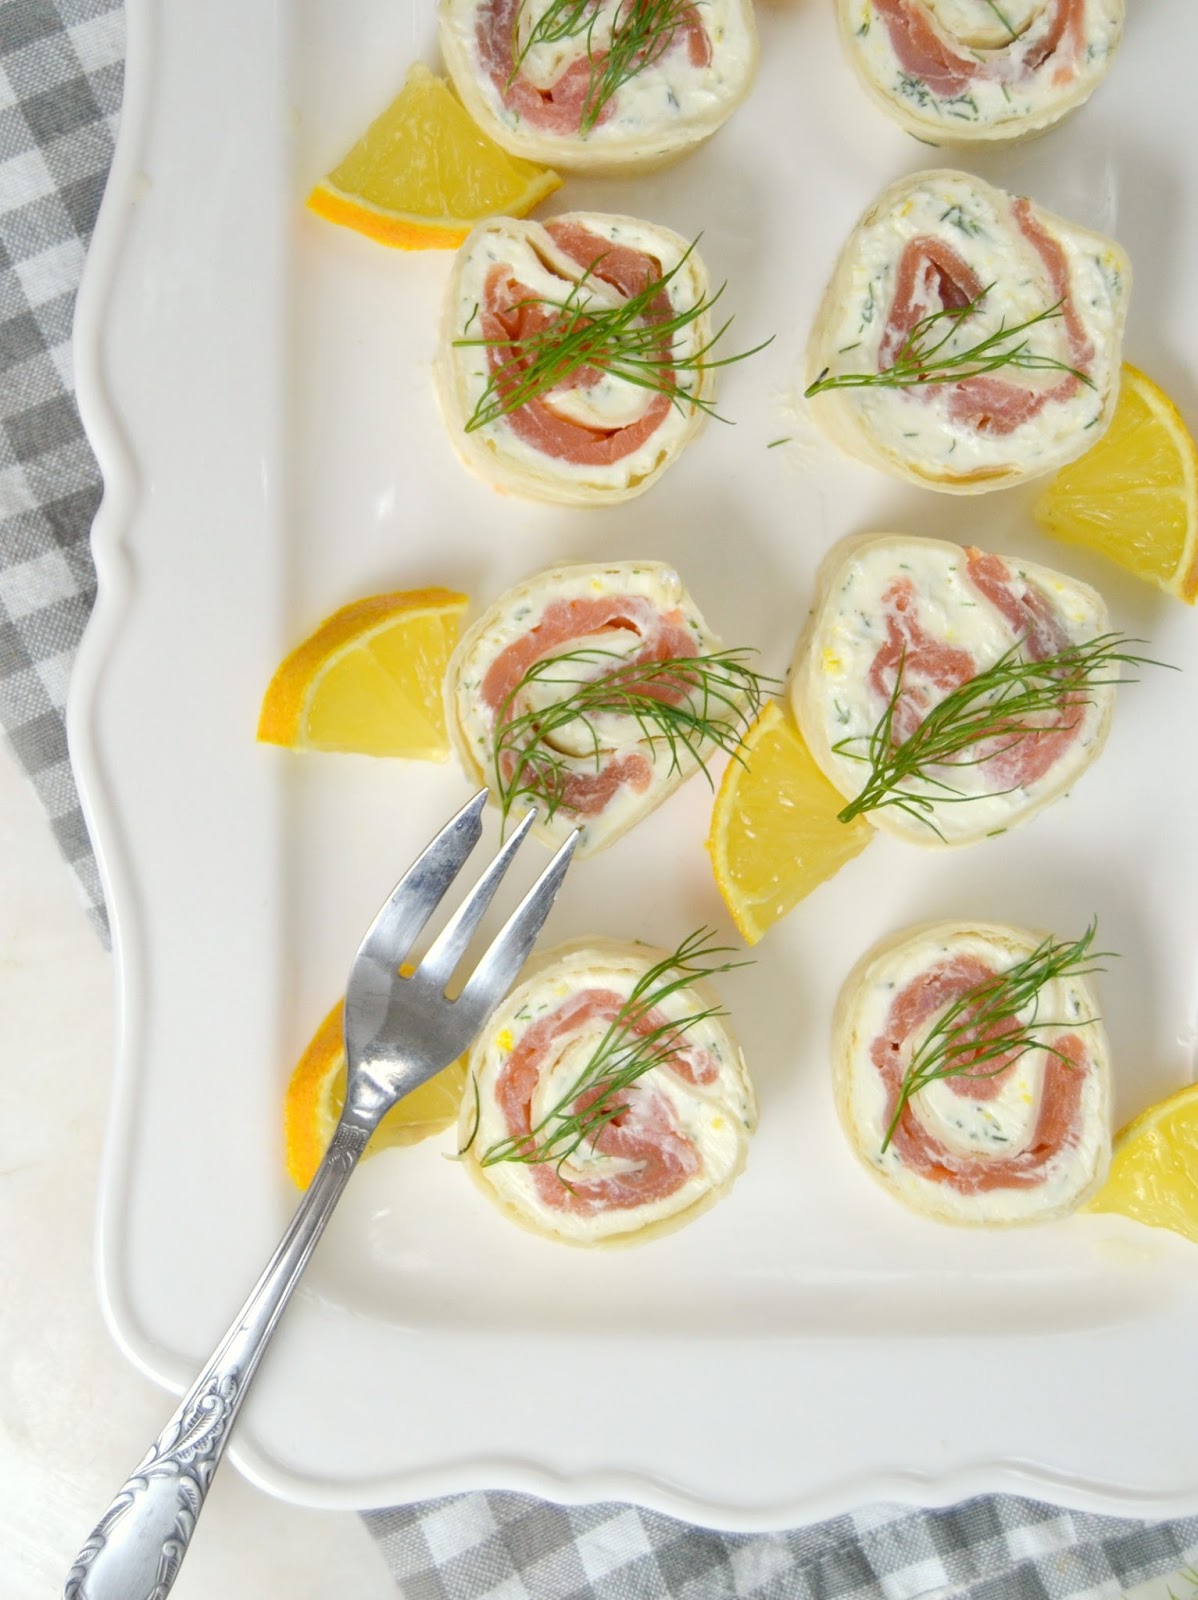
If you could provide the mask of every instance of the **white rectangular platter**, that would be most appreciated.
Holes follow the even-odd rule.
[[[1122,953],[1102,985],[1121,1120],[1193,1077],[1198,887],[1195,618],[1180,605],[1036,534],[1022,490],[966,501],[905,488],[835,455],[796,398],[804,338],[837,249],[863,208],[896,175],[944,160],[898,132],[866,102],[841,58],[830,0],[761,5],[762,70],[750,101],[708,147],[673,170],[637,181],[568,182],[556,206],[631,212],[697,236],[744,347],[774,334],[768,350],[725,374],[718,423],[648,495],[615,510],[575,513],[499,499],[459,468],[433,408],[428,369],[449,255],[389,253],[305,213],[303,196],[396,91],[411,59],[436,60],[431,9],[412,0],[297,0],[285,7],[129,3],[128,109],[78,313],[80,403],[108,485],[94,540],[102,593],[76,678],[71,734],[114,919],[124,1023],[98,1230],[100,1288],[113,1330],[133,1361],[169,1387],[187,1380],[252,1282],[294,1204],[281,1158],[281,1097],[297,1053],[338,993],[361,931],[405,864],[469,791],[454,767],[294,756],[254,744],[260,695],[278,659],[338,604],[384,589],[443,582],[484,603],[554,560],[644,557],[673,562],[725,643],[759,645],[766,671],[785,671],[822,555],[840,536],[876,528],[948,537],[1059,566],[1103,588],[1118,626],[1182,669],[1124,688],[1108,752],[1075,793],[1024,829],[963,853],[926,853],[881,839],[813,896],[721,987],[758,1085],[762,1116],[745,1177],[695,1226],[634,1251],[575,1252],[522,1233],[489,1207],[450,1159],[452,1137],[370,1159],[356,1177],[265,1365],[232,1447],[241,1470],[278,1495],[323,1505],[370,1506],[473,1487],[513,1487],[568,1501],[620,1497],[728,1528],[781,1527],[881,1497],[946,1503],[987,1488],[1142,1516],[1198,1510],[1198,1468],[1185,1418],[1198,1410],[1198,1253],[1173,1236],[1093,1216],[1011,1234],[953,1231],[900,1211],[855,1165],[833,1117],[827,1058],[830,1011],[841,981],[864,948],[904,923],[960,913],[1076,933],[1097,913],[1103,946]],[[1068,125],[1022,148],[959,163],[1123,241],[1136,268],[1127,353],[1198,416],[1194,264],[1198,259],[1198,173],[1184,128],[1198,20],[1187,0],[1138,0],[1112,78]],[[711,795],[698,778],[610,853],[574,869],[546,939],[599,934],[671,946],[702,923],[731,933],[703,852]]]

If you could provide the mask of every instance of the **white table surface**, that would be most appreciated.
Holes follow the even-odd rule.
[[[64,1578],[82,1541],[174,1407],[171,1398],[135,1372],[117,1351],[100,1316],[94,1284],[92,1230],[98,1163],[108,1096],[113,1038],[112,967],[79,902],[32,789],[0,741],[0,1295],[0,1600],[46,1600],[61,1593]],[[173,1595],[182,1600],[394,1600],[396,1585],[362,1522],[352,1513],[320,1512],[273,1502],[227,1466],[220,1472]]]

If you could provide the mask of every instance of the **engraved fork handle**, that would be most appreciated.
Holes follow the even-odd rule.
[[[173,1584],[235,1418],[279,1318],[365,1146],[381,1108],[370,1123],[342,1121],[281,1242],[238,1315],[162,1432],[106,1511],[79,1554],[65,1584],[64,1600],[163,1600]]]

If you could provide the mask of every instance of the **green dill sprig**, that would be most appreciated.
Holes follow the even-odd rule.
[[[1075,1029],[1093,1025],[1099,1018],[1049,1020],[1039,1017],[1041,991],[1063,977],[1083,978],[1104,969],[1099,963],[1114,958],[1114,953],[1092,951],[1098,923],[1093,918],[1084,933],[1074,941],[1058,941],[1048,935],[1026,958],[965,991],[942,1012],[914,1052],[901,1082],[897,1102],[881,1147],[882,1154],[889,1147],[909,1101],[930,1083],[949,1077],[985,1078],[997,1075],[1030,1051],[1042,1050],[1071,1066],[1070,1058],[1046,1040],[1045,1035],[1059,1029]],[[1020,1017],[1030,1007],[1030,1018]]]
[[[580,117],[580,133],[585,135],[593,130],[607,105],[624,84],[657,62],[671,45],[675,33],[695,6],[696,0],[622,0],[611,20],[610,36],[605,45],[597,45],[595,31],[600,18],[599,0],[552,0],[530,29],[522,48],[515,37],[526,0],[522,0],[513,23],[513,66],[507,83],[510,89],[530,53],[537,45],[558,43],[567,38],[584,36],[590,75]]]
[[[506,84],[509,89],[519,74],[529,54],[538,46],[558,43],[581,34],[587,34],[589,51],[590,39],[598,17],[600,0],[552,0],[530,28],[523,46],[519,46],[518,36],[521,20],[526,9],[527,0],[521,0],[513,16],[513,65]]]
[[[876,372],[854,372],[831,375],[827,367],[805,391],[806,399],[836,389],[872,387],[905,388],[918,386],[958,383],[1009,367],[1025,371],[1053,370],[1067,373],[1094,388],[1093,380],[1085,373],[1056,358],[1033,351],[1026,336],[1032,329],[1063,317],[1064,299],[1026,320],[1008,327],[1004,316],[998,329],[963,350],[947,350],[962,323],[975,315],[989,291],[996,286],[992,283],[961,307],[944,308],[916,321],[901,345],[892,364]]]
[[[483,1167],[510,1160],[530,1164],[552,1163],[559,1172],[584,1142],[594,1147],[604,1128],[628,1109],[626,1091],[640,1078],[657,1067],[667,1066],[686,1051],[686,1035],[698,1026],[727,1014],[718,1003],[645,1027],[652,1013],[696,982],[752,963],[720,959],[734,953],[732,948],[714,943],[711,930],[701,928],[684,939],[673,953],[651,966],[638,980],[620,1006],[573,1085],[526,1134],[507,1137],[489,1146],[479,1159]],[[574,1109],[583,1096],[588,1102],[582,1109]]]
[[[730,317],[697,350],[680,357],[673,353],[674,338],[715,306],[727,284],[687,308],[662,314],[658,302],[678,275],[697,245],[692,242],[674,267],[614,307],[598,303],[590,286],[602,255],[572,284],[563,301],[534,296],[508,308],[540,307],[556,313],[550,325],[523,338],[457,338],[454,346],[512,352],[490,375],[464,430],[469,433],[484,427],[559,387],[583,368],[593,368],[647,390],[667,395],[678,409],[685,404],[718,418],[713,404],[700,393],[704,373],[745,359],[772,343],[772,337],[746,351],[712,360],[711,352],[734,320]]]
[[[668,757],[670,773],[680,772],[684,756],[693,759],[711,783],[707,759],[713,747],[737,759],[743,734],[777,683],[747,664],[753,650],[738,648],[651,661],[629,661],[625,655],[595,647],[586,647],[543,658],[531,664],[500,705],[494,724],[492,766],[504,823],[519,798],[533,799],[551,819],[566,802],[567,782],[580,757],[563,754],[560,746],[563,730],[588,747],[585,757],[600,771],[606,748],[598,718],[614,716],[635,719],[656,763],[659,746]],[[517,702],[536,686],[549,687],[558,698],[512,714]]]
[[[1028,737],[1047,730],[1036,718],[1059,713],[1064,703],[1079,707],[1091,703],[1090,690],[1122,682],[1117,666],[1167,665],[1127,651],[1126,646],[1143,642],[1115,632],[1066,647],[1039,660],[1029,660],[1021,653],[1023,640],[1019,640],[988,667],[944,696],[905,740],[895,743],[892,727],[902,693],[905,650],[898,660],[894,687],[881,718],[869,734],[847,737],[831,747],[838,754],[870,765],[870,775],[860,793],[837,814],[841,822],[886,806],[895,806],[941,835],[932,817],[937,804],[964,803],[1011,791],[1001,790],[978,794],[964,794],[935,772],[939,769],[980,765]],[[933,789],[933,794],[913,792],[908,786],[915,780]]]

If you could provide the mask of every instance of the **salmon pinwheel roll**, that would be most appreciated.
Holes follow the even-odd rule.
[[[495,488],[538,500],[581,506],[611,505],[648,489],[697,434],[714,399],[715,373],[704,358],[712,339],[708,275],[696,251],[672,231],[628,218],[576,212],[543,224],[502,218],[485,221],[472,231],[458,253],[449,286],[435,375],[442,414],[462,463]]]
[[[961,172],[934,170],[905,178],[888,189],[861,221],[844,248],[814,326],[807,357],[808,394],[816,419],[842,447],[878,468],[923,486],[955,493],[975,493],[1008,486],[1055,470],[1090,447],[1108,425],[1117,398],[1123,332],[1131,277],[1128,259],[1117,244]]]
[[[440,41],[445,62],[459,95],[472,117],[497,143],[516,155],[566,169],[600,175],[651,169],[677,157],[712,135],[747,95],[754,76],[759,48],[751,0],[440,0]]]
[[[450,661],[445,679],[446,721],[455,750],[472,782],[488,785],[505,818],[529,804],[539,808],[538,832],[548,843],[559,843],[578,828],[580,856],[610,845],[720,751],[732,752],[763,698],[762,680],[748,663],[752,651],[722,648],[673,569],[650,561],[553,568],[519,585],[496,601],[462,638]]]
[[[462,1158],[485,1193],[516,1221],[551,1238],[578,1245],[637,1242],[692,1219],[726,1193],[745,1165],[748,1141],[756,1121],[755,1096],[741,1052],[723,1021],[724,1012],[701,980],[727,968],[722,949],[696,933],[669,954],[637,944],[602,940],[559,948],[505,1000],[471,1051],[459,1127]]]
[[[792,707],[812,757],[847,801],[842,820],[861,815],[883,830],[925,846],[965,845],[1020,824],[1070,789],[1101,753],[1112,718],[1116,689],[1124,666],[1144,664],[1121,634],[1109,632],[1106,604],[1092,587],[1050,569],[938,540],[879,534],[848,540],[829,555],[821,570],[816,606],[796,652],[791,681]]]
[[[1017,139],[1042,132],[1084,102],[1107,74],[1122,34],[1125,0],[949,0],[838,0],[841,32],[847,54],[867,90],[900,125],[920,139],[937,144],[961,145]]]
[[[968,1225],[1011,1225],[1048,1221],[1073,1211],[1100,1188],[1111,1156],[1109,1045],[1088,979],[1104,958],[1093,950],[1094,924],[1073,942],[1001,924],[944,922],[904,931],[871,951],[849,977],[839,997],[833,1025],[834,1091],[841,1123],[859,1160],[898,1200],[939,1221]]]

